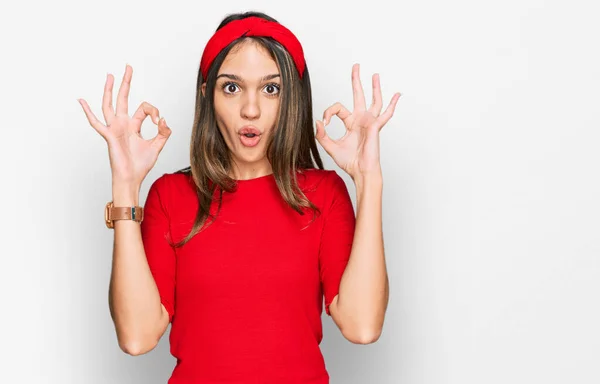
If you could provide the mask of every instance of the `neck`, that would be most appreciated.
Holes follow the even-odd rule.
[[[259,167],[255,166],[243,167],[239,167],[234,165],[233,169],[230,170],[229,175],[232,178],[236,180],[246,180],[264,176],[272,174],[273,172],[272,168],[268,162],[265,166]]]

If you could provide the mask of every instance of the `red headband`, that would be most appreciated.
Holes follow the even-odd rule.
[[[290,54],[294,61],[301,79],[305,68],[305,61],[302,47],[300,43],[293,33],[285,27],[279,23],[273,22],[257,17],[248,17],[246,18],[232,21],[216,31],[207,44],[204,50],[201,61],[200,67],[203,79],[206,80],[209,69],[213,61],[219,53],[233,41],[243,36],[256,36],[271,37],[283,45]]]

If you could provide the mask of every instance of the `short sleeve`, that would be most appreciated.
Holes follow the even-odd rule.
[[[165,174],[154,182],[149,189],[148,195],[144,207],[144,217],[141,223],[141,235],[148,264],[160,295],[161,302],[165,307],[169,315],[169,322],[171,322],[174,315],[175,282],[176,270],[176,254],[174,248],[169,244],[170,234],[170,229],[168,216],[165,207]]]
[[[344,181],[336,172],[332,171],[329,176],[329,181],[328,185],[330,198],[326,200],[326,210],[323,215],[324,223],[319,252],[319,260],[320,276],[325,302],[325,313],[331,317],[329,307],[334,298],[338,294],[340,282],[348,262],[353,243],[356,217],[348,190]]]

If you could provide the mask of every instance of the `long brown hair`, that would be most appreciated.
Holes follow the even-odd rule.
[[[214,104],[214,92],[218,71],[227,55],[236,45],[245,39],[249,39],[265,48],[276,62],[280,72],[282,84],[280,95],[280,105],[273,132],[267,141],[266,154],[272,168],[274,177],[282,197],[288,205],[300,214],[304,214],[302,208],[309,208],[313,210],[313,221],[319,208],[309,201],[298,186],[296,172],[315,168],[311,154],[319,169],[324,169],[317,147],[314,134],[310,77],[306,67],[301,80],[292,58],[284,47],[270,37],[240,37],[223,49],[213,62],[207,74],[205,96],[201,93],[204,80],[199,68],[197,83],[195,114],[190,146],[190,166],[175,172],[190,174],[196,186],[199,208],[191,231],[184,239],[172,245],[181,247],[200,231],[209,215],[214,220],[217,216],[212,216],[209,211],[216,187],[219,193],[217,215],[220,209],[223,192],[234,192],[236,188],[236,181],[228,176],[232,166],[231,153],[216,123]],[[222,21],[217,30],[234,20],[255,16],[274,22],[278,21],[261,12],[247,12],[227,15]]]

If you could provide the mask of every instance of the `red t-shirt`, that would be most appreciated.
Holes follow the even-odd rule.
[[[309,226],[313,212],[307,207],[303,216],[288,206],[281,196],[273,174],[248,180],[239,180],[237,191],[230,193],[224,192],[221,209],[216,219],[181,248],[170,247],[168,240],[180,241],[189,233],[197,213],[198,201],[191,175],[184,173],[165,173],[151,185],[144,207],[145,211],[141,231],[148,262],[159,291],[162,303],[171,316],[170,352],[178,360],[168,384],[249,383],[272,384],[329,384],[329,377],[321,351],[323,298],[327,315],[329,305],[338,292],[340,281],[350,256],[355,226],[354,209],[344,180],[333,170],[308,169],[297,175],[299,185],[308,199],[323,211]],[[215,214],[218,204],[214,198],[210,212]]]

